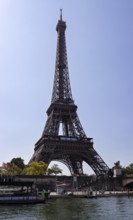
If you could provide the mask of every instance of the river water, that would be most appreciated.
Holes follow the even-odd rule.
[[[50,199],[47,204],[25,205],[8,206],[4,205],[0,205],[0,220],[133,220],[133,197],[107,197],[109,198],[87,199],[88,198],[76,199],[72,198],[68,199]]]

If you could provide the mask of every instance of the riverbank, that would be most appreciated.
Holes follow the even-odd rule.
[[[133,191],[99,191],[101,192],[97,191],[90,192],[82,191],[75,191],[73,192],[59,193],[55,192],[51,192],[49,196],[49,198],[53,199],[58,198],[93,198],[104,197],[119,196],[125,196],[130,197],[128,196],[133,196]]]

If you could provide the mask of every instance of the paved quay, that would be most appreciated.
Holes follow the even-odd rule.
[[[52,192],[50,193],[50,197],[51,199],[58,198],[93,198],[104,197],[119,196],[133,196],[133,191],[106,191],[102,192],[101,190],[101,192],[97,191],[99,192],[95,191],[91,192],[79,191],[75,191],[73,192],[62,193]]]

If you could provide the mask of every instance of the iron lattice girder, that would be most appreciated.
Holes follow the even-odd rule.
[[[72,175],[73,174],[83,174],[82,164],[84,160],[94,171],[98,175],[104,175],[108,173],[109,169],[108,167],[102,159],[94,149],[92,139],[87,137],[84,131],[77,114],[77,107],[74,103],[71,90],[69,76],[67,57],[66,42],[65,37],[66,23],[62,19],[62,13],[60,19],[57,24],[56,28],[57,32],[57,47],[56,54],[55,71],[53,89],[51,102],[50,106],[47,111],[48,117],[41,137],[35,145],[35,151],[32,158],[31,158],[30,162],[34,161],[38,161],[42,160],[48,164],[53,160],[63,161],[68,167]],[[59,136],[59,130],[62,123],[62,132],[63,136]]]
[[[68,99],[73,100],[72,95],[70,83],[69,76],[68,65],[67,56],[66,43],[65,36],[66,24],[64,21],[60,20],[59,20],[56,28],[58,36],[57,39],[57,45],[56,56],[55,71],[53,89],[52,98],[51,103],[54,103],[59,100],[63,100]]]
[[[32,160],[36,161],[41,160],[49,164],[52,160],[56,160],[61,161],[65,160],[66,161],[70,160],[69,167],[69,169],[71,165],[78,162],[80,163],[84,161],[93,169],[97,176],[101,175],[105,175],[108,171],[108,168],[105,163],[102,159],[93,148],[93,143],[90,138],[83,139],[72,137],[74,138],[63,137],[65,136],[53,137],[47,136],[43,138],[42,138],[37,144],[35,148],[35,153],[33,156]],[[75,173],[73,170],[75,168],[71,167],[70,171],[71,170]],[[80,174],[82,173],[78,173],[76,174]],[[67,155],[67,160],[66,158]]]
[[[61,122],[64,127],[63,132],[63,135],[68,136],[72,136],[85,138],[86,136],[86,135],[79,120],[77,113],[76,114],[77,107],[76,105],[68,103],[57,103],[55,104],[51,104],[48,110],[47,109],[48,118],[43,132],[42,137],[45,135],[51,135],[58,136],[59,132],[59,126]]]

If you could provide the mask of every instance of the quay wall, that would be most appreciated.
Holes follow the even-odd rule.
[[[133,183],[133,177],[127,178],[129,177],[110,178],[95,178],[97,177],[93,175],[91,176],[57,176],[29,175],[18,175],[14,176],[0,176],[0,182],[4,182],[19,181],[30,181],[38,187],[48,189],[46,190],[55,191],[57,190],[57,186],[64,185],[66,185],[66,188],[71,189],[81,190],[85,189],[90,188],[93,190],[101,190],[106,191],[108,190],[113,191],[117,190],[116,191],[120,190],[125,187],[126,187],[126,184],[131,183]],[[130,186],[133,186],[133,185],[130,184]]]

